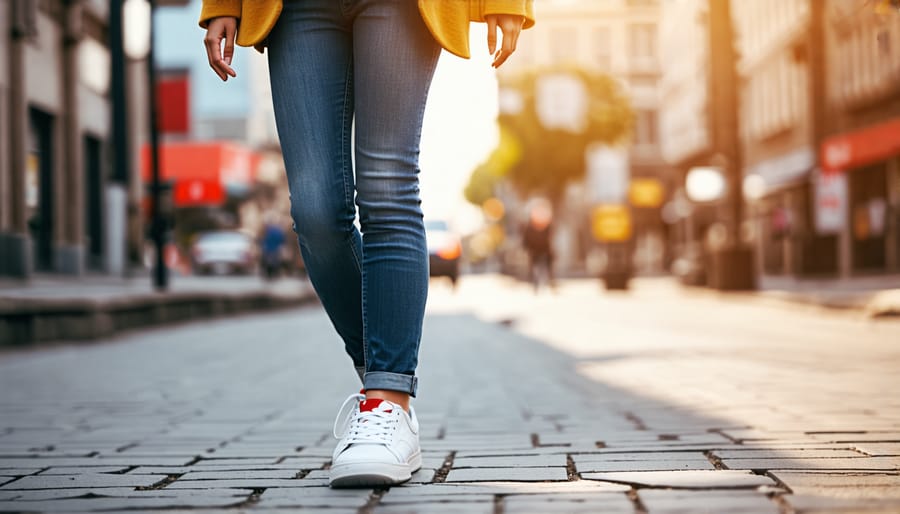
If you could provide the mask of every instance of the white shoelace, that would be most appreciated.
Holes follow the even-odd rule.
[[[336,417],[333,432],[335,438],[343,440],[348,446],[357,443],[366,443],[387,444],[391,443],[391,435],[395,428],[397,416],[392,412],[385,412],[376,410],[363,412],[358,410],[359,402],[365,399],[365,395],[355,394],[348,397],[345,401]]]

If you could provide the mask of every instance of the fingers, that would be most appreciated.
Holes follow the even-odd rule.
[[[523,19],[517,16],[503,16],[500,23],[500,27],[503,34],[502,48],[496,53],[492,65],[494,68],[498,68],[515,52],[519,35],[522,29]]]
[[[223,56],[226,64],[230,67],[231,65],[234,52],[234,47],[236,27],[232,24],[226,24],[225,46]]]
[[[233,18],[218,18],[213,20],[209,23],[206,36],[204,39],[204,45],[206,49],[209,65],[222,81],[227,81],[229,76],[236,77],[236,73],[230,65],[233,59],[234,47],[234,43],[236,32],[236,20]],[[223,38],[225,41],[225,47],[223,52],[222,45]]]
[[[489,54],[494,55],[496,50],[497,36],[497,18],[494,16],[488,16],[486,20],[487,24],[487,40],[488,44]]]

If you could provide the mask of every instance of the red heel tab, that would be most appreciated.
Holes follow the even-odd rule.
[[[360,403],[360,412],[371,412],[379,408],[383,403],[387,403],[387,408],[379,409],[385,412],[391,412],[390,404],[391,403],[379,398],[374,398],[370,399],[367,399],[361,402]]]

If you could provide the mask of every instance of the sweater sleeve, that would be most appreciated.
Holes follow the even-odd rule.
[[[484,16],[492,14],[517,14],[525,17],[525,23],[523,28],[530,28],[535,24],[533,8],[533,0],[476,0],[480,4],[480,17],[477,21],[484,21]]]
[[[205,29],[211,19],[225,16],[239,18],[241,14],[242,0],[203,0],[202,3],[199,25]]]

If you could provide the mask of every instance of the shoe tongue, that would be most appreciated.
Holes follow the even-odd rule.
[[[372,398],[360,402],[360,412],[369,412],[376,411],[388,413],[388,412],[392,412],[393,408],[391,403],[382,399],[376,398]]]

